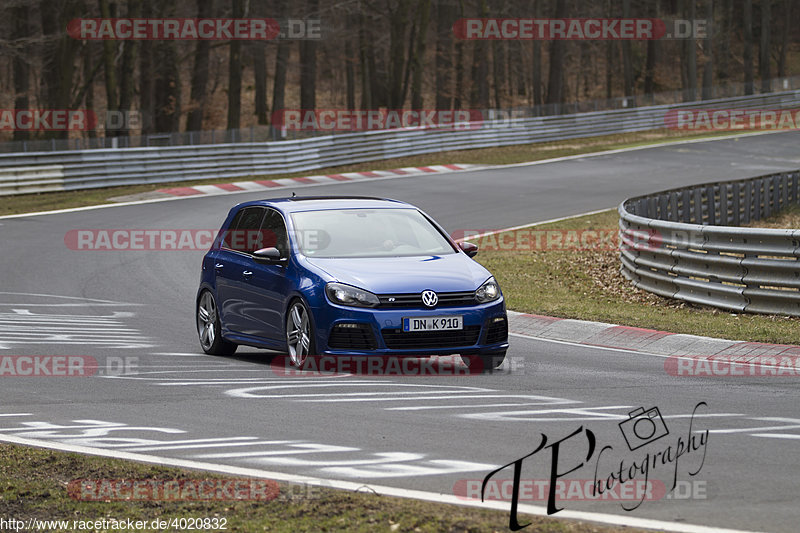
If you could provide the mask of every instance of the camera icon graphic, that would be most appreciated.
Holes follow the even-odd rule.
[[[664,436],[670,434],[657,407],[653,407],[646,411],[641,407],[629,413],[629,419],[625,420],[619,424],[620,429],[630,450],[633,451]]]

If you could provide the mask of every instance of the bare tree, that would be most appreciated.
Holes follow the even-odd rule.
[[[435,68],[436,98],[436,109],[450,109],[452,104],[452,58],[453,51],[452,28],[456,19],[453,5],[447,0],[436,0],[436,45]]]
[[[710,20],[703,46],[704,58],[703,82],[702,95],[703,100],[713,98],[713,53],[714,13],[713,0],[706,0],[706,21]]]
[[[770,66],[771,58],[770,52],[771,32],[771,0],[761,0],[761,25],[759,55],[759,74],[761,78],[761,93],[771,91],[771,70]]]
[[[634,84],[631,51],[632,46],[631,41],[626,39],[621,42],[623,69],[623,90],[624,96],[632,96],[634,93]],[[623,8],[623,18],[627,19],[631,18],[631,4],[630,0],[623,0],[622,4]]]
[[[119,97],[118,110],[125,112],[130,111],[133,105],[135,90],[135,68],[136,56],[138,49],[138,42],[133,40],[122,42],[122,48],[121,61],[119,71]],[[127,5],[127,16],[133,18],[138,18],[141,14],[141,0],[128,0]],[[128,128],[124,128],[118,132],[121,136],[126,136],[130,133]]]
[[[209,68],[210,42],[206,40],[198,40],[195,46],[194,55],[194,63],[191,78],[190,109],[187,117],[186,126],[187,131],[197,131],[202,130],[204,110],[206,103],[207,88],[209,77]],[[198,18],[206,18],[211,17],[214,11],[213,0],[196,0],[196,10]]]
[[[242,42],[237,39],[232,39],[229,45],[228,100],[227,113],[227,124],[226,129],[231,130],[235,130],[240,128],[241,111],[241,98],[242,72],[243,68],[241,55],[242,47]],[[245,11],[244,0],[232,0],[232,4],[233,8],[232,13],[233,18],[243,18]]]
[[[30,68],[27,57],[28,47],[21,44],[17,44],[14,53],[12,63],[14,82],[14,108],[18,110],[29,108]],[[23,39],[29,36],[31,31],[29,17],[30,7],[24,2],[12,8],[13,26],[12,40],[17,43],[21,43]],[[25,140],[30,136],[26,130],[14,130],[14,140]]]
[[[317,57],[318,42],[314,39],[304,39],[300,41],[300,105],[302,109],[316,109]],[[318,16],[319,12],[319,0],[308,0],[306,5],[307,9],[307,16],[312,17]]]
[[[107,39],[102,41],[103,55],[103,60],[106,94],[106,107],[108,111],[114,111],[118,109],[118,99],[117,95],[118,89],[117,85],[115,60],[116,50],[116,41]],[[116,13],[112,14],[111,9],[107,0],[98,0],[101,17],[107,19],[116,17]],[[118,130],[114,129],[106,132],[106,136],[114,136],[118,135]],[[116,11],[116,4],[114,4],[114,11]]]
[[[556,39],[550,42],[550,60],[548,81],[547,104],[559,104],[564,102],[564,79],[565,41]],[[566,18],[568,15],[568,8],[565,0],[555,0],[555,18]]]
[[[731,41],[733,18],[733,0],[722,0],[721,15],[721,21],[714,32],[720,44],[719,51],[716,63],[717,67],[717,76],[719,84],[724,85],[728,83],[730,74],[729,67],[731,60]]]
[[[744,87],[744,94],[747,95],[753,94],[754,90],[753,46],[752,11],[752,0],[744,0],[743,11],[743,53]]]
[[[424,72],[424,62],[425,58],[428,24],[430,17],[430,0],[419,0],[417,7],[419,28],[410,68],[412,77],[411,88],[411,105],[412,109],[422,109],[423,105],[422,83]]]

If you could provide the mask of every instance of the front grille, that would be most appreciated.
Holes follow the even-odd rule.
[[[381,308],[426,308],[422,302],[421,293],[406,293],[404,294],[390,294],[378,295]],[[469,306],[476,304],[474,291],[463,292],[437,293],[439,300],[435,308],[444,307]]]
[[[481,326],[465,326],[463,330],[419,332],[404,332],[400,329],[383,329],[382,334],[386,346],[391,349],[430,349],[469,346],[476,344],[480,336]]]
[[[501,321],[491,323],[487,329],[485,344],[494,344],[507,341],[508,337],[508,324],[506,318]]]
[[[338,324],[333,327],[330,334],[328,344],[331,349],[355,350],[372,350],[377,348],[374,334],[372,328],[366,324]]]

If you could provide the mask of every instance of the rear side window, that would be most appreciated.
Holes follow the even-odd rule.
[[[241,210],[234,218],[224,240],[224,246],[233,250],[249,253],[261,248],[263,239],[260,232],[261,225],[266,211],[264,207],[248,207]]]

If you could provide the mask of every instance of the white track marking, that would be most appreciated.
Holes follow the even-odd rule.
[[[83,303],[74,302],[64,303],[53,303],[51,302],[38,304],[36,303],[28,303],[24,304],[26,307],[35,306],[57,307],[62,306],[139,306],[143,304],[130,303],[80,297],[62,296],[58,295],[35,293],[0,291],[0,295],[9,295],[26,296],[41,297],[50,299],[79,300]],[[0,302],[0,305],[21,305],[19,302],[15,303],[4,303]]]
[[[279,441],[268,441],[254,440],[247,442],[230,442],[237,439],[258,439],[255,437],[234,437],[236,438],[218,439],[225,442],[198,444],[168,445],[168,444],[148,446],[136,446],[128,448],[127,451],[150,451],[157,450],[182,449],[210,448],[215,447],[235,447],[246,446],[269,445],[277,445],[288,444],[294,442],[289,440]]]
[[[335,480],[250,468],[127,452],[118,450],[109,450],[0,435],[0,441],[17,444],[77,453],[135,461],[141,463],[154,464],[240,476],[266,479],[353,491],[369,490],[375,494],[413,499],[508,512],[509,506],[508,502],[490,501],[482,502],[448,494],[371,484],[366,486],[361,482]],[[548,515],[546,507],[521,503],[518,507],[518,513],[560,519],[568,519],[681,533],[751,533],[746,531],[641,518],[625,515],[564,510],[554,516]]]

